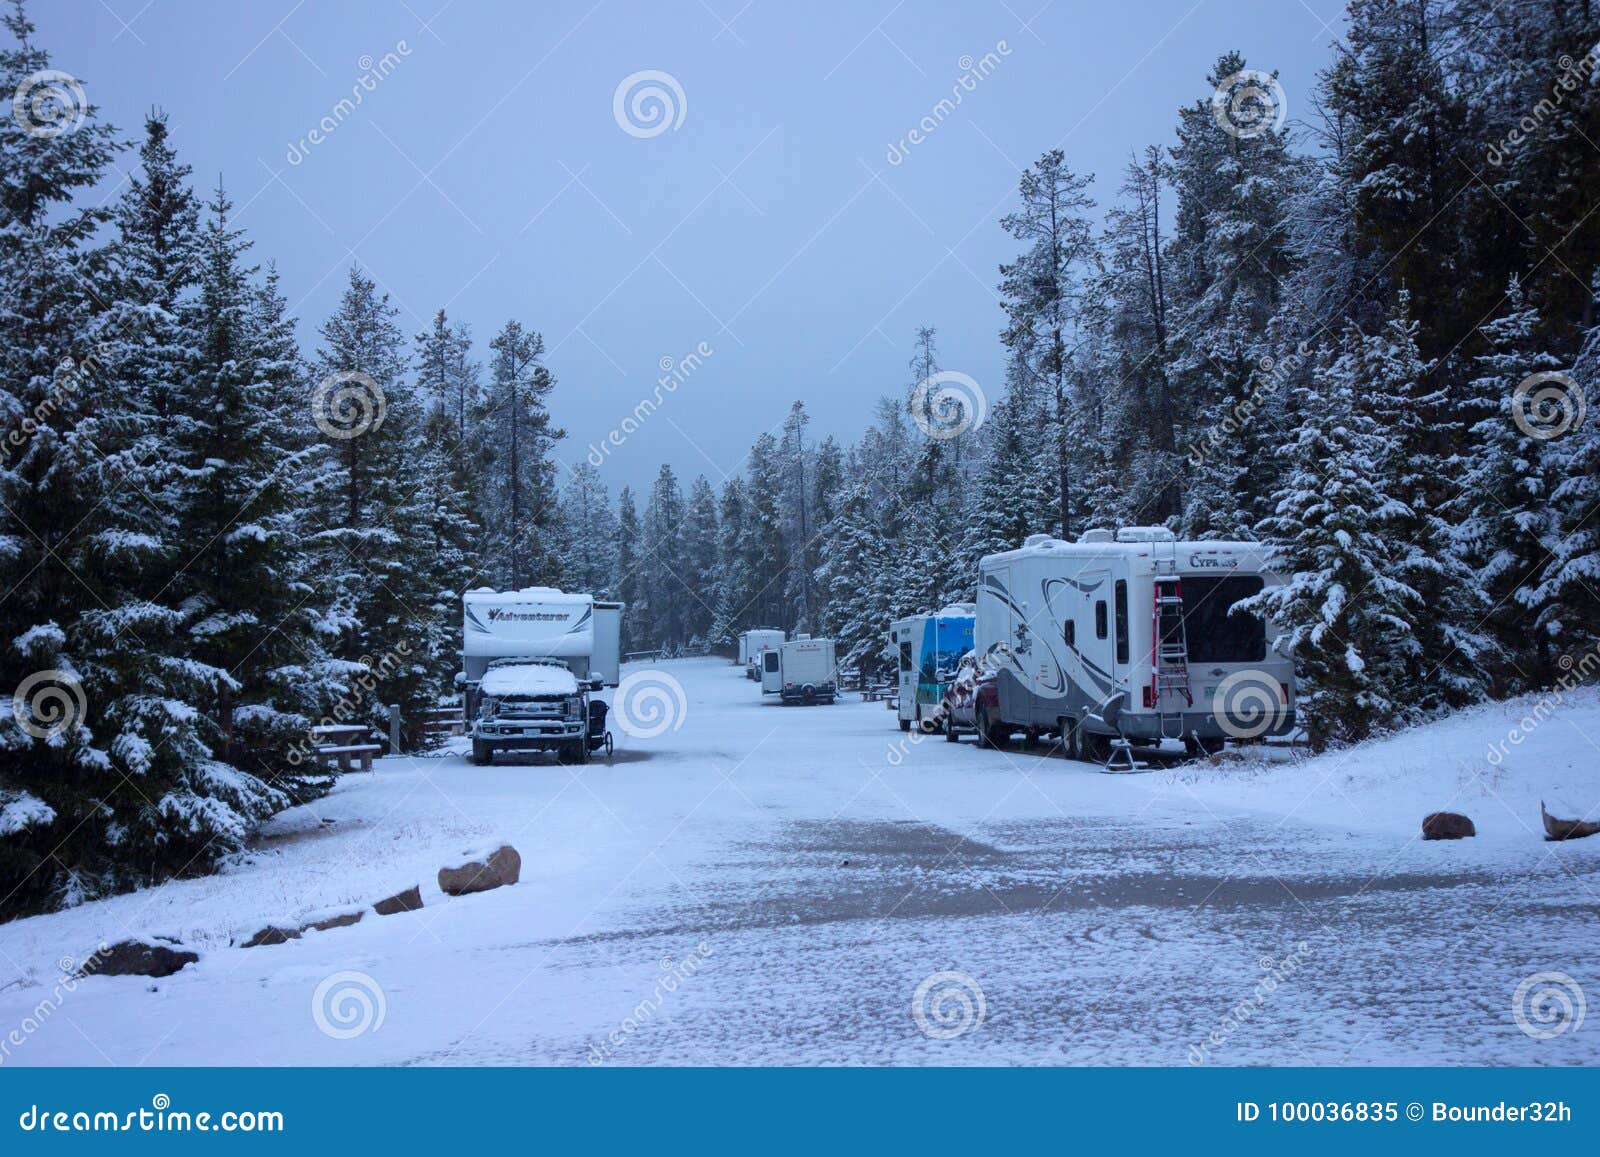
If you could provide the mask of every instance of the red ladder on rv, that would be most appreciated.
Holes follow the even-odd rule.
[[[1154,600],[1153,616],[1151,706],[1164,714],[1164,698],[1171,694],[1182,694],[1186,706],[1193,707],[1193,700],[1189,685],[1188,659],[1181,579],[1177,574],[1155,574],[1153,582]]]

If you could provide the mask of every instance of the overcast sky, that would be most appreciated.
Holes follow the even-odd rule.
[[[905,390],[915,326],[936,325],[942,365],[1001,392],[996,266],[1013,252],[997,221],[1012,205],[1018,169],[1057,145],[1109,200],[1131,149],[1171,141],[1177,106],[1211,95],[1203,80],[1221,50],[1239,48],[1251,67],[1279,71],[1291,119],[1309,111],[1309,92],[1341,21],[1339,0],[1125,0],[1121,3],[709,0],[536,3],[501,0],[220,3],[210,0],[33,0],[29,9],[55,65],[79,77],[105,116],[132,137],[148,107],[167,109],[177,147],[205,188],[222,172],[260,259],[276,258],[308,350],[356,261],[390,293],[412,333],[441,306],[474,326],[480,350],[509,316],[545,334],[566,460],[580,460],[654,390],[662,365],[704,345],[713,352],[643,427],[605,457],[608,483],[646,486],[661,462],[720,481],[798,397],[808,402],[815,433],[855,438],[876,396]],[[623,79],[648,69],[673,109],[616,99]],[[919,144],[906,138],[925,116],[938,124]],[[959,108],[934,111],[960,88]]]

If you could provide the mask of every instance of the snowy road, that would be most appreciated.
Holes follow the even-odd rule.
[[[1536,832],[1540,797],[1596,814],[1600,697],[1574,694],[1495,767],[1484,755],[1521,710],[1494,706],[1391,741],[1292,765],[1224,764],[1113,778],[1067,760],[903,737],[880,703],[780,709],[724,662],[665,663],[687,694],[680,727],[649,741],[623,738],[615,760],[570,770],[539,761],[477,769],[459,755],[380,761],[373,776],[349,775],[331,797],[278,819],[253,856],[224,873],[0,927],[0,1034],[33,1018],[4,1064],[629,1064],[840,1063],[1227,1064],[1438,1063],[1594,1064],[1600,1061],[1600,1018],[1540,1038],[1520,1028],[1512,1004],[1520,983],[1543,972],[1533,990],[1600,997],[1600,840],[1547,845]],[[202,961],[166,981],[97,977],[62,992],[57,962],[133,932],[174,936],[202,951]],[[368,902],[421,881],[426,908],[265,948],[230,947],[263,925]],[[498,837],[515,844],[525,861],[518,887],[447,900],[432,883],[437,867]],[[1456,844],[1414,839],[1423,812],[1446,807],[1473,815],[1481,835]]]

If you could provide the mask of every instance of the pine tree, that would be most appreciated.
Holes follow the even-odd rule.
[[[487,505],[493,529],[487,559],[502,585],[518,588],[528,585],[551,585],[559,575],[560,555],[556,509],[557,490],[552,448],[566,433],[552,423],[547,406],[556,381],[543,362],[544,340],[538,332],[524,329],[520,323],[510,319],[489,345],[494,354],[491,387],[483,409],[484,438],[488,454]]]
[[[625,485],[620,492],[618,502],[616,552],[617,562],[617,595],[625,604],[622,626],[622,646],[624,653],[641,651],[650,645],[649,641],[654,635],[651,606],[648,600],[640,522],[632,489]]]
[[[617,518],[599,470],[591,462],[585,461],[574,467],[572,477],[564,488],[560,505],[564,526],[565,556],[561,565],[570,589],[608,596],[616,592],[618,572]]]
[[[1420,655],[1414,624],[1423,610],[1418,592],[1393,576],[1396,557],[1391,528],[1412,513],[1381,488],[1395,447],[1375,421],[1358,407],[1355,387],[1361,373],[1359,335],[1351,330],[1339,361],[1320,367],[1318,386],[1305,388],[1299,407],[1305,418],[1292,441],[1280,450],[1286,467],[1271,513],[1255,530],[1272,545],[1275,567],[1287,580],[1240,604],[1239,609],[1267,617],[1280,627],[1279,646],[1295,657],[1300,676],[1298,707],[1315,749],[1359,740],[1409,720],[1406,670]]]
[[[719,566],[719,534],[717,497],[708,480],[703,475],[697,477],[691,487],[684,516],[681,539],[683,573],[688,595],[683,612],[683,630],[692,651],[701,654],[711,649],[717,607],[716,588]]]

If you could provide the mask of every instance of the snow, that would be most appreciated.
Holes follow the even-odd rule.
[[[542,664],[528,664],[492,668],[483,675],[479,688],[485,695],[498,697],[515,695],[532,696],[551,696],[577,694],[577,680],[569,668]]]
[[[682,687],[683,726],[642,742],[615,727],[617,754],[574,768],[534,755],[476,768],[457,739],[441,757],[378,759],[372,773],[344,775],[328,798],[281,814],[223,871],[0,926],[0,1030],[20,1023],[60,981],[59,962],[132,935],[172,935],[201,952],[201,962],[166,980],[98,976],[74,986],[59,1011],[0,1058],[0,1064],[1079,1064],[1224,1064],[1600,1064],[1600,1034],[1585,1030],[1537,1040],[1518,1029],[1511,1005],[1518,984],[1538,972],[1564,972],[1593,995],[1600,991],[1600,934],[1591,915],[1600,874],[1600,839],[1544,843],[1538,801],[1565,817],[1600,816],[1594,740],[1600,736],[1600,691],[1579,688],[1543,708],[1537,698],[1484,707],[1390,738],[1314,757],[1257,749],[1138,776],[1114,776],[1037,750],[992,751],[897,731],[894,711],[852,697],[833,706],[780,708],[723,659],[660,663]],[[912,1012],[919,985],[954,972],[982,989],[985,1020],[952,1040],[925,1036]],[[315,1000],[330,978],[355,974],[383,997],[382,1027],[341,1040],[318,1029]],[[265,947],[235,947],[259,929],[361,908],[417,882],[426,907]],[[505,841],[520,852],[518,885],[455,899],[438,892],[436,870]],[[1420,842],[1420,818],[1435,809],[1469,814],[1480,834],[1460,842]]]
[[[50,823],[55,819],[56,813],[48,804],[29,793],[23,792],[6,799],[0,810],[0,837],[13,835],[33,826]]]

